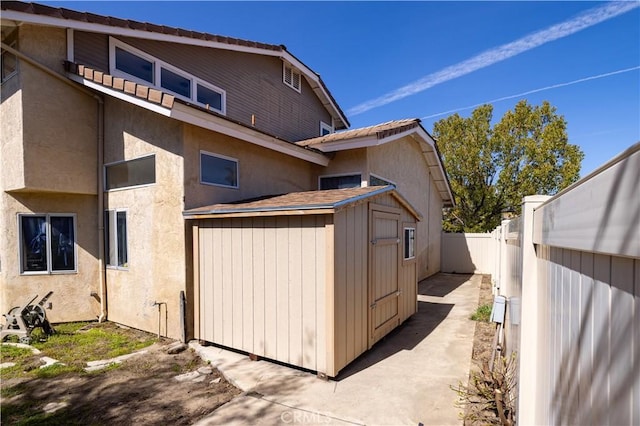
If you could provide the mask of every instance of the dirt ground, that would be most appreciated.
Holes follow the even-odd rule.
[[[491,355],[491,351],[496,329],[495,323],[489,323],[478,321],[476,324],[472,356],[472,360],[476,363],[489,362]],[[489,275],[483,275],[481,286],[478,306],[493,303],[492,287],[491,280]]]
[[[146,348],[147,353],[124,361],[120,367],[90,374],[69,374],[43,379],[17,379],[3,380],[2,386],[3,390],[14,387],[0,402],[2,409],[2,420],[4,424],[14,424],[24,420],[25,414],[63,407],[39,421],[34,413],[28,424],[67,425],[73,424],[92,425],[121,424],[151,425],[160,424],[183,425],[192,424],[236,396],[241,392],[225,380],[215,368],[200,382],[175,380],[177,375],[196,370],[207,366],[192,349],[188,349],[178,354],[167,354],[168,346],[175,342],[166,340]]]

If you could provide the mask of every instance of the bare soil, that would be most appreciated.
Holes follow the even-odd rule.
[[[109,368],[99,372],[87,374],[71,373],[49,378],[3,380],[2,387],[4,397],[0,399],[3,424],[23,424],[70,425],[75,424],[90,425],[123,424],[150,425],[160,424],[183,425],[192,424],[238,395],[240,391],[225,380],[215,368],[199,382],[189,381],[176,381],[175,376],[196,370],[207,365],[191,348],[177,354],[168,354],[167,350],[172,341],[166,339],[147,348],[147,353],[125,360],[118,368]],[[45,408],[55,409],[56,405],[63,407],[45,416]]]
[[[483,362],[489,362],[490,360],[493,341],[496,330],[496,323],[477,321],[475,330],[472,357],[473,362],[481,366]],[[480,306],[493,303],[492,287],[490,275],[483,275],[481,286],[478,306]]]

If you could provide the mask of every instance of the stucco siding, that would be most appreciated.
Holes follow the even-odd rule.
[[[282,82],[283,69],[282,60],[277,57],[150,40],[122,37],[117,38],[122,41],[159,59],[206,81],[226,91],[226,116],[247,125],[252,125],[252,116],[255,116],[255,128],[287,141],[296,141],[318,136],[320,131],[320,120],[331,125],[331,116],[303,77],[301,84],[301,92],[291,89]],[[75,44],[74,58],[76,62],[97,68],[105,72],[109,72],[108,36],[76,31],[74,36]]]
[[[224,203],[268,195],[274,195],[316,189],[312,174],[317,167],[305,161],[298,159],[241,141],[237,139],[193,126],[185,125],[184,132],[184,146],[185,174],[184,179],[186,190],[185,209],[218,203]],[[238,159],[239,180],[239,188],[228,188],[200,183],[200,151]]]
[[[37,295],[42,298],[50,291],[54,292],[50,299],[52,309],[47,309],[47,317],[52,323],[83,320],[95,320],[100,312],[99,293],[99,277],[97,227],[97,201],[95,196],[88,196],[61,194],[33,194],[21,193],[11,194],[0,192],[0,227],[3,231],[3,237],[0,241],[0,312],[5,313],[12,307],[22,305]],[[20,213],[62,213],[76,215],[76,232],[77,272],[49,274],[20,275],[20,251],[18,218]]]
[[[13,76],[10,80],[2,85],[2,102],[0,105],[0,165],[0,189],[5,190],[22,188],[25,186],[24,179],[24,158],[23,135],[23,125],[22,92],[19,88],[20,78],[19,74]],[[9,90],[12,92],[10,95],[6,92]],[[10,90],[8,85],[12,85]]]
[[[324,176],[330,176],[352,174],[361,174],[362,180],[366,180],[368,172],[367,155],[365,147],[360,149],[356,149],[336,152],[331,154],[332,158],[328,166],[318,169],[317,174],[314,180],[314,185],[313,189],[319,189],[319,177]]]
[[[156,183],[152,185],[109,191],[106,197],[105,209],[118,209],[126,211],[127,222],[128,264],[125,270],[107,268],[108,319],[150,332],[157,332],[173,338],[181,337],[180,320],[180,291],[185,290],[185,245],[184,222],[182,218],[184,192],[183,188],[182,127],[176,122],[116,100],[107,100],[105,107],[106,122],[105,147],[105,163],[127,160],[151,154],[155,154]],[[162,302],[160,316],[155,302]]]
[[[43,191],[85,194],[97,194],[97,131],[98,109],[96,100],[23,61],[20,61],[20,77],[22,84],[22,114],[23,126],[22,141],[23,147],[22,158],[7,158],[5,164],[18,164],[23,162],[23,177],[22,188],[18,178],[8,184],[6,189],[17,190]],[[19,28],[20,51],[57,72],[62,72],[61,59],[65,57],[66,41],[65,31],[61,29],[26,25]],[[12,174],[19,174],[20,170],[12,170]],[[18,150],[14,150],[13,155],[20,154]]]
[[[442,202],[433,204],[433,200],[439,198],[432,185],[432,178],[428,170],[426,162],[417,142],[406,138],[379,146],[369,147],[367,152],[368,164],[368,171],[379,177],[387,179],[395,183],[399,192],[414,206],[423,217],[422,221],[417,224],[417,263],[419,279],[423,279],[439,271],[439,246],[440,232],[433,234],[431,227],[436,228],[436,225],[432,223],[436,215],[441,215]]]

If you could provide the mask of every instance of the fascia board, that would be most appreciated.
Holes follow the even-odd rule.
[[[323,166],[327,166],[330,160],[322,154],[307,150],[291,143],[274,138],[206,113],[204,112],[195,110],[186,105],[176,102],[169,116],[178,120],[246,141],[265,148],[269,149],[297,158]]]
[[[435,142],[431,136],[423,129],[420,126],[415,132],[422,140],[419,142],[428,146],[435,156],[437,162],[437,166],[433,166],[429,164],[427,157],[428,151],[423,150],[423,154],[428,165],[430,169],[436,168],[438,180],[444,182],[444,186],[445,186],[448,197],[452,204],[454,201],[450,186],[446,178],[446,174],[442,163],[439,156],[437,154]]]
[[[72,73],[67,73],[68,78],[79,83],[88,88],[94,89],[99,92],[113,97],[135,105],[168,117],[170,116],[171,110],[162,106],[125,93],[121,91],[110,88],[94,82]]]
[[[103,86],[74,74],[67,73],[69,78],[89,88],[121,100],[174,119],[201,127],[242,140],[297,158],[323,166],[327,166],[330,160],[322,154],[314,152],[260,133],[228,121],[194,109],[180,103],[175,102],[172,110],[129,94]]]
[[[382,145],[397,140],[414,133],[415,129],[412,129],[407,131],[384,138],[380,139],[375,135],[367,136],[345,140],[315,144],[309,146],[324,152],[332,152],[377,146]]]

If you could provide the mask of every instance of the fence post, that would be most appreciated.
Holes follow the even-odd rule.
[[[521,244],[522,262],[521,266],[522,282],[520,337],[519,362],[518,405],[517,416],[519,425],[536,425],[541,424],[538,415],[540,411],[540,402],[537,397],[538,378],[541,373],[537,368],[540,364],[539,357],[545,354],[538,354],[539,342],[539,325],[541,318],[539,318],[540,304],[538,293],[537,264],[536,252],[533,240],[534,209],[551,197],[546,196],[534,195],[523,198],[522,209],[522,233]]]

